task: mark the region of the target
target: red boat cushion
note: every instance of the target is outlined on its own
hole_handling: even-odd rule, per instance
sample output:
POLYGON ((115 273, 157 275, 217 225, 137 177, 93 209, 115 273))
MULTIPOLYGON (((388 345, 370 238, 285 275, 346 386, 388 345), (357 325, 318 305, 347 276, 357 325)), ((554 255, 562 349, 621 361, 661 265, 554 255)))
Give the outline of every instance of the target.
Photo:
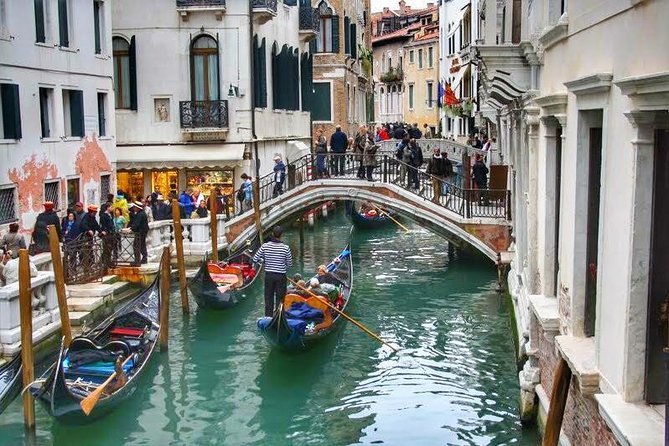
POLYGON ((118 327, 111 330, 110 333, 113 337, 121 337, 125 336, 139 338, 143 336, 144 330, 137 328, 132 328, 118 327))

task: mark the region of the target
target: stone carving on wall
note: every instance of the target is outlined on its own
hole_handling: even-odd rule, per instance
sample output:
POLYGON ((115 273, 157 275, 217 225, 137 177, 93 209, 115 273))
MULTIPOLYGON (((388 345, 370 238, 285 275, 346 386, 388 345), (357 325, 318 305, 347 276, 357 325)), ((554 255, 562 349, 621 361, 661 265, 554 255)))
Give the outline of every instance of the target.
POLYGON ((154 106, 155 122, 170 122, 170 102, 169 98, 154 98, 154 106))

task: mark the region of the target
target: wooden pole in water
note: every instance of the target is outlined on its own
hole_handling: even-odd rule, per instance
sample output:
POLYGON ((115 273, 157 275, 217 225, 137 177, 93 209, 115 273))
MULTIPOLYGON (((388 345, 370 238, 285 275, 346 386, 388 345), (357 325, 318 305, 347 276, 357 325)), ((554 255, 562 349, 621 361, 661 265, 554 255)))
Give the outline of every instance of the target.
POLYGON ((48 229, 50 249, 53 267, 57 297, 58 303, 64 347, 68 347, 72 339, 72 335, 64 280, 64 274, 63 265, 59 243, 58 235, 54 225, 49 225, 48 229))
POLYGON ((566 360, 562 357, 555 371, 554 376, 550 404, 542 446, 557 446, 558 444, 563 417, 569 390, 572 372, 566 360))
POLYGON ((217 197, 215 197, 215 193, 211 190, 209 197, 210 221, 212 250, 211 261, 216 263, 219 259, 218 258, 218 243, 217 236, 218 232, 217 227, 217 197))
MULTIPOLYGON (((23 388, 27 387, 34 379, 34 366, 32 336, 32 314, 30 268, 29 263, 29 255, 27 249, 19 249, 19 296, 20 310, 21 332, 21 349, 22 371, 23 388)), ((23 394, 24 421, 26 430, 34 432, 35 428, 35 424, 34 401, 30 392, 26 390, 23 394)))
POLYGON ((189 314, 189 305, 184 261, 183 238, 183 230, 180 217, 180 206, 177 200, 172 200, 172 213, 174 228, 175 243, 177 260, 180 294, 183 314, 189 314))
POLYGON ((170 246, 165 246, 161 259, 160 268, 160 331, 159 342, 161 351, 167 351, 168 345, 169 323, 169 311, 170 289, 170 260, 171 256, 170 251, 170 246))

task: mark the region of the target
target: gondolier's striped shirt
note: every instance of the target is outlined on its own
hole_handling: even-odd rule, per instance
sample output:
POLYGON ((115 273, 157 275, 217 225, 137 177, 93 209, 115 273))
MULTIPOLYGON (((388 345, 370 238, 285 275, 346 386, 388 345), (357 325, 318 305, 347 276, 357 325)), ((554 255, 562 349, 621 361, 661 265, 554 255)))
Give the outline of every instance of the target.
POLYGON ((290 249, 286 244, 276 241, 270 241, 263 244, 253 258, 254 262, 258 262, 264 259, 266 272, 285 274, 292 265, 292 255, 290 249))

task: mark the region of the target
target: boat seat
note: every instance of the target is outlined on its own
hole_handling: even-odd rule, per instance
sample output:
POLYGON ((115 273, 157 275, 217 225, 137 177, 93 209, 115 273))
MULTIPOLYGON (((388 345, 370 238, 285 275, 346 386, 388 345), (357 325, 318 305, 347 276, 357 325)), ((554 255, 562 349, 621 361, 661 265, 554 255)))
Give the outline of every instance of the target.
POLYGON ((211 279, 219 284, 227 284, 234 288, 242 286, 244 282, 243 273, 241 268, 229 265, 221 268, 218 264, 208 264, 208 271, 211 279))
POLYGON ((73 352, 87 350, 108 350, 112 352, 120 352, 126 357, 130 355, 132 350, 129 344, 122 340, 113 340, 102 346, 100 346, 91 339, 87 337, 77 337, 72 340, 67 352, 73 352))

